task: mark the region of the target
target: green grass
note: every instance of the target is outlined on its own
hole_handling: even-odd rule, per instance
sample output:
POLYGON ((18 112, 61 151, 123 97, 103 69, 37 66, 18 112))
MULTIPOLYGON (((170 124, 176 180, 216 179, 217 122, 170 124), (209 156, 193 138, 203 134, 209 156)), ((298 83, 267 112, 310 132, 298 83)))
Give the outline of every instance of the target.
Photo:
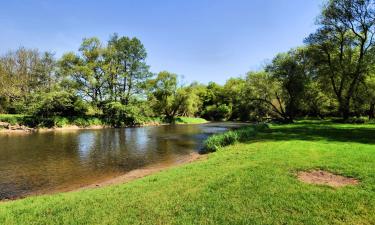
POLYGON ((26 116, 27 115, 17 114, 0 114, 0 121, 2 122, 6 122, 11 124, 12 125, 19 124, 23 123, 24 119, 26 116))
POLYGON ((0 224, 375 224, 375 125, 360 125, 336 124, 324 122, 303 121, 292 125, 275 125, 254 135, 254 138, 246 142, 221 148, 216 152, 208 155, 207 159, 169 170, 125 184, 90 190, 46 196, 33 197, 0 204, 0 224), (297 171, 317 168, 360 179, 360 185, 335 189, 330 187, 305 184, 294 178, 297 171))
POLYGON ((175 117, 174 123, 177 124, 198 124, 205 123, 208 121, 202 118, 186 117, 177 117, 176 119, 175 117))
POLYGON ((213 135, 208 138, 208 139, 204 141, 204 145, 203 152, 214 152, 226 146, 234 144, 238 142, 242 142, 247 141, 253 138, 256 133, 260 131, 265 131, 263 130, 268 129, 269 125, 267 124, 256 124, 258 125, 253 125, 240 128, 235 130, 231 130, 227 132, 213 135))

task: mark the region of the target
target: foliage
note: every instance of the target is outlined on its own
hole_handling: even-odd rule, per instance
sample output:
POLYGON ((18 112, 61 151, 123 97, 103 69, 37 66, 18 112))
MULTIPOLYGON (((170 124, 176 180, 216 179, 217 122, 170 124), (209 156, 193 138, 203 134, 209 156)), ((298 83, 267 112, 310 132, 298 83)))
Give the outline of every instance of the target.
POLYGON ((133 126, 142 125, 145 120, 145 119, 140 112, 140 110, 138 107, 129 105, 123 105, 122 103, 118 102, 111 102, 106 104, 103 110, 103 111, 106 116, 106 122, 116 127, 133 126))
POLYGON ((33 105, 30 109, 32 110, 32 114, 37 117, 41 117, 64 116, 80 116, 84 115, 87 111, 87 105, 76 95, 72 93, 69 93, 65 91, 55 91, 57 92, 42 93, 37 95, 33 105))
POLYGON ((317 67, 317 74, 323 82, 327 82, 335 96, 339 104, 339 111, 344 119, 348 119, 350 115, 350 106, 354 96, 361 81, 365 79, 368 74, 369 70, 374 63, 373 51, 374 43, 373 36, 375 32, 375 25, 374 21, 375 13, 375 7, 372 0, 330 0, 324 7, 318 22, 319 28, 316 32, 310 35, 306 40, 311 52, 311 58, 317 67))
POLYGON ((1 122, 5 122, 10 124, 12 125, 21 124, 23 123, 25 119, 25 115, 17 114, 0 114, 0 120, 1 122))
POLYGON ((327 0, 317 21, 318 29, 306 38, 304 45, 276 55, 262 70, 249 72, 243 77, 229 78, 225 84, 210 82, 206 85, 195 82, 184 85, 177 74, 165 71, 154 74, 148 69, 146 48, 138 38, 113 34, 106 43, 95 37, 84 38, 77 52, 68 52, 56 61, 53 54, 32 49, 20 48, 0 56, 0 113, 29 114, 44 118, 52 124, 51 117, 74 117, 95 116, 104 118, 116 126, 132 126, 140 124, 148 117, 158 117, 165 121, 172 122, 178 117, 201 117, 208 120, 259 121, 274 120, 291 123, 297 118, 307 116, 323 118, 328 117, 341 117, 348 122, 353 121, 350 117, 360 117, 367 116, 371 119, 375 118, 375 60, 375 3, 371 0, 327 0))
POLYGON ((254 138, 255 133, 258 131, 263 131, 268 128, 268 124, 256 124, 258 125, 254 125, 241 128, 235 130, 231 130, 221 134, 216 134, 209 137, 204 143, 203 153, 204 152, 214 152, 222 148, 223 147, 234 144, 238 142, 243 142, 248 141, 253 138, 254 138))
POLYGON ((183 117, 177 117, 173 122, 173 123, 178 124, 198 124, 205 123, 208 121, 202 118, 183 117))
POLYGON ((207 106, 205 110, 202 112, 202 116, 210 120, 217 121, 223 121, 228 120, 231 114, 231 107, 224 104, 222 104, 218 106, 217 105, 213 105, 207 106))

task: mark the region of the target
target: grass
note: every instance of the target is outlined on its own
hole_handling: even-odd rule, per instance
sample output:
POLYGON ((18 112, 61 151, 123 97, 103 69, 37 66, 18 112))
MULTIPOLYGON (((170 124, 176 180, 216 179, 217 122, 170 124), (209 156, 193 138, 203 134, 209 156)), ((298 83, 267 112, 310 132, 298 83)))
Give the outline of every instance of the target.
POLYGON ((202 118, 186 117, 176 117, 174 123, 177 124, 198 124, 205 123, 208 121, 202 118))
POLYGON ((291 125, 276 125, 254 134, 253 138, 246 142, 220 148, 217 152, 208 155, 207 159, 156 174, 125 184, 102 188, 47 196, 32 197, 20 200, 0 204, 0 224, 375 224, 375 125, 365 125, 334 124, 329 122, 302 121, 291 125), (297 171, 317 168, 360 179, 360 185, 336 189, 326 186, 309 185, 298 181, 295 177, 297 171))
POLYGON ((268 124, 258 124, 256 125, 248 126, 233 130, 223 133, 217 134, 210 136, 206 141, 205 139, 204 145, 203 152, 214 152, 222 148, 223 147, 234 144, 238 142, 242 142, 247 141, 253 138, 256 133, 260 131, 263 131, 269 127, 268 124))
POLYGON ((2 122, 6 122, 11 124, 12 125, 19 124, 23 123, 24 119, 26 116, 27 115, 17 114, 0 114, 0 121, 2 122))

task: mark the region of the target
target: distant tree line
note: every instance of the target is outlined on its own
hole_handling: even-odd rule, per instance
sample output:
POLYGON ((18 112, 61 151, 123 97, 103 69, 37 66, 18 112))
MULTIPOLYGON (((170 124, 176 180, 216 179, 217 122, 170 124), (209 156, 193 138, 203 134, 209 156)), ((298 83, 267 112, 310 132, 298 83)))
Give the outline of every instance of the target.
POLYGON ((371 119, 375 118, 375 50, 374 46, 375 22, 375 0, 329 0, 325 4, 317 21, 318 29, 307 37, 304 45, 279 54, 260 71, 248 72, 245 77, 231 78, 223 85, 212 82, 206 85, 195 82, 181 86, 178 75, 165 71, 155 74, 151 72, 146 62, 147 52, 140 40, 136 38, 122 37, 114 34, 107 43, 102 43, 97 37, 84 39, 78 51, 66 53, 57 61, 52 53, 22 48, 6 53, 0 57, 0 112, 5 113, 20 113, 41 117, 93 115, 98 116, 117 126, 137 124, 150 117, 160 117, 171 122, 176 116, 188 116, 201 117, 211 120, 263 121, 269 118, 292 123, 296 117, 309 116, 324 118, 328 116, 339 117, 346 121, 352 118, 365 116, 371 119))

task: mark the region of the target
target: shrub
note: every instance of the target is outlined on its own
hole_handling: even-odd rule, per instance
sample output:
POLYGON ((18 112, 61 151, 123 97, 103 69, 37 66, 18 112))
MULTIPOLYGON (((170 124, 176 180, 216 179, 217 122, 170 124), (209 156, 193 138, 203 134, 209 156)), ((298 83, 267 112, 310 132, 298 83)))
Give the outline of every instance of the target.
POLYGON ((80 117, 73 119, 72 125, 73 124, 80 127, 85 127, 90 126, 89 122, 84 118, 80 117))
POLYGON ((58 116, 53 118, 54 124, 54 126, 59 127, 63 127, 69 125, 69 119, 64 117, 60 117, 58 116))
POLYGON ((129 105, 123 105, 122 103, 118 102, 110 102, 105 105, 103 110, 105 117, 106 115, 105 121, 113 126, 118 127, 131 126, 135 126, 140 125, 144 123, 145 119, 141 111, 137 106, 129 105))
POLYGON ((40 94, 36 99, 32 106, 33 112, 31 112, 34 116, 47 118, 55 116, 69 117, 72 116, 79 116, 84 115, 87 111, 88 107, 83 101, 83 100, 72 93, 69 93, 65 91, 59 91, 55 92, 52 92, 44 94, 40 94))
POLYGON ((219 121, 226 120, 230 117, 232 109, 231 108, 231 107, 224 104, 217 106, 216 105, 212 105, 207 107, 206 108, 203 113, 202 113, 204 117, 210 120, 219 121))

